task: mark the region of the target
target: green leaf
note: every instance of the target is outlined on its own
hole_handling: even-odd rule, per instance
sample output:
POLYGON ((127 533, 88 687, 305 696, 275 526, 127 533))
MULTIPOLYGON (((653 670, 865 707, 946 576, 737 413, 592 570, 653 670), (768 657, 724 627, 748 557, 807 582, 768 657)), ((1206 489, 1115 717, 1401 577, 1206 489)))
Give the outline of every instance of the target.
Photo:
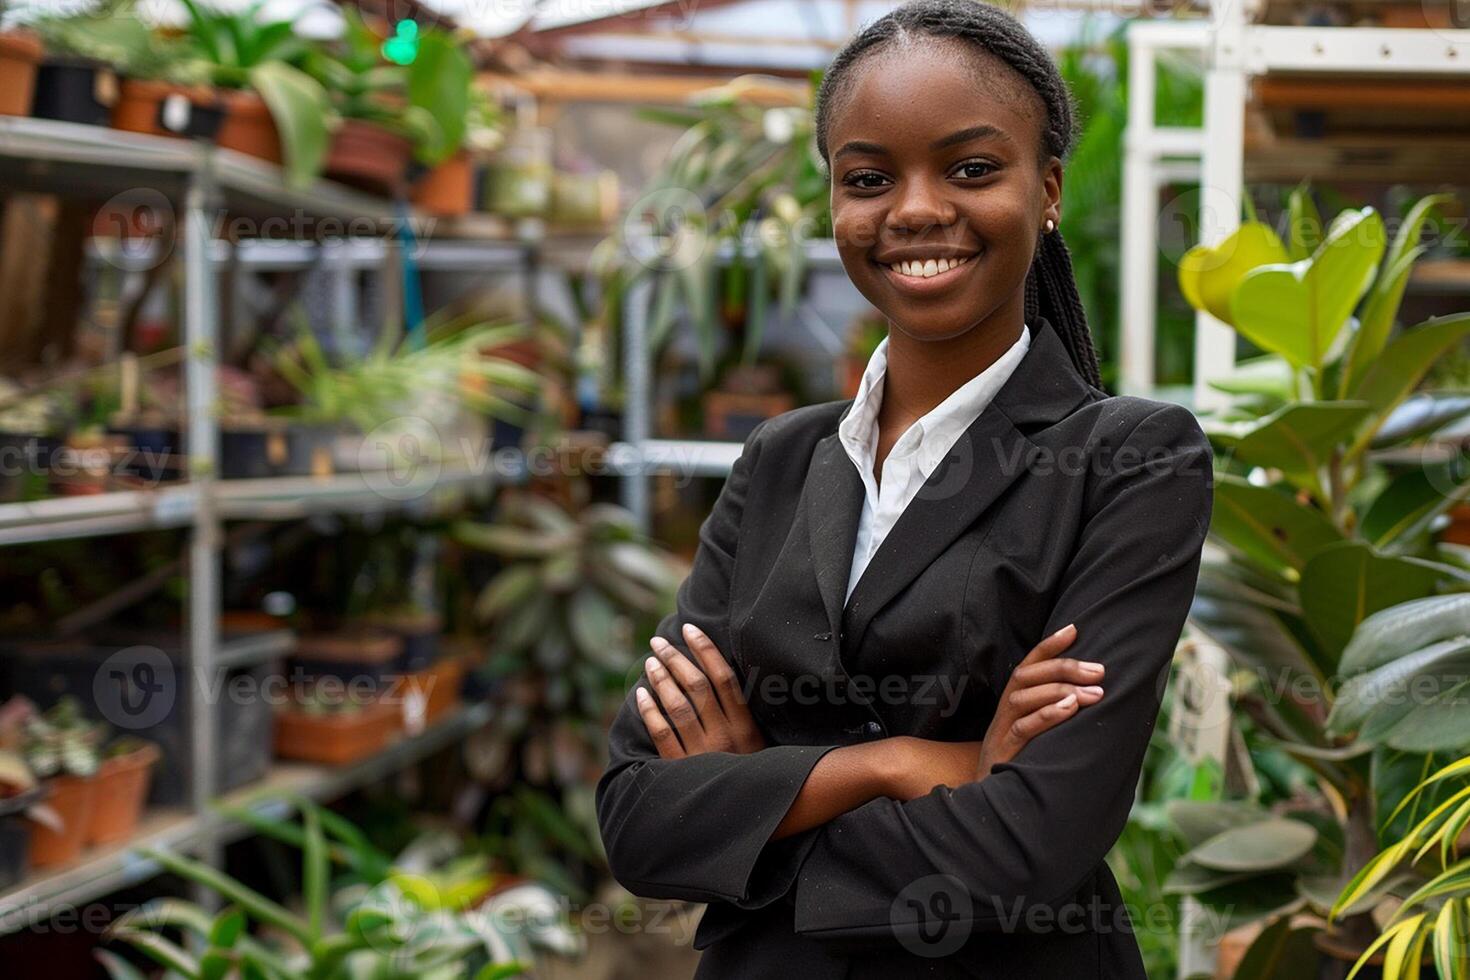
POLYGON ((1436 518, 1470 495, 1470 482, 1454 460, 1433 462, 1398 473, 1373 499, 1359 526, 1360 534, 1379 549, 1417 551, 1436 518))
POLYGON ((311 939, 314 943, 322 937, 327 905, 329 899, 328 886, 329 865, 326 842, 322 831, 318 809, 309 803, 302 810, 304 825, 303 866, 303 896, 311 939))
POLYGON ((432 31, 420 38, 417 57, 407 70, 407 88, 410 102, 430 113, 436 122, 436 140, 417 148, 419 161, 432 166, 441 162, 457 152, 464 140, 469 110, 474 69, 468 55, 454 38, 444 32, 432 31))
POLYGON ((1184 859, 1214 870, 1233 872, 1251 871, 1255 872, 1270 871, 1286 867, 1304 856, 1311 850, 1317 839, 1317 830, 1303 822, 1281 818, 1270 819, 1223 831, 1188 852, 1184 859))
POLYGON ((1357 452, 1372 439, 1380 425, 1387 420, 1391 411, 1413 391, 1437 360, 1470 334, 1470 313, 1433 318, 1407 330, 1388 344, 1377 358, 1366 368, 1360 381, 1353 387, 1352 398, 1370 402, 1380 417, 1379 425, 1366 427, 1352 451, 1357 452))
POLYGON ((1230 474, 1219 474, 1216 478, 1211 530, 1228 544, 1268 568, 1294 581, 1312 556, 1326 546, 1342 539, 1342 535, 1320 512, 1299 503, 1291 496, 1276 489, 1256 486, 1230 474))
POLYGON ((281 141, 286 183, 298 188, 309 186, 321 173, 331 139, 330 127, 333 114, 326 90, 306 73, 285 63, 272 61, 253 67, 249 73, 250 84, 267 104, 281 141))
POLYGON ((1234 801, 1206 801, 1170 800, 1165 803, 1165 813, 1171 824, 1190 848, 1195 848, 1226 831, 1263 822, 1270 817, 1268 812, 1253 804, 1234 801))
POLYGON ((147 980, 145 974, 126 960, 111 951, 100 949, 94 949, 93 954, 106 970, 111 980, 147 980))
POLYGON ((199 970, 199 961, 176 944, 161 936, 146 931, 113 928, 110 932, 111 938, 131 945, 150 959, 169 970, 181 973, 190 978, 198 977, 199 970))
MULTIPOLYGON (((1327 722, 1329 732, 1343 734, 1358 730, 1373 714, 1383 712, 1395 720, 1422 706, 1414 704, 1416 686, 1443 691, 1448 677, 1455 677, 1470 660, 1470 637, 1433 644, 1400 657, 1371 671, 1353 676, 1341 688, 1327 722)), ((1369 737, 1367 731, 1360 733, 1360 739, 1369 737)))
POLYGON ((1309 623, 1335 661, 1348 642, 1357 626, 1370 615, 1388 607, 1433 593, 1440 577, 1439 567, 1415 559, 1381 556, 1367 545, 1356 541, 1341 541, 1323 548, 1309 561, 1303 571, 1299 589, 1303 611, 1309 623))
POLYGON ((1290 363, 1278 354, 1266 354, 1238 362, 1230 375, 1209 382, 1210 387, 1229 394, 1244 395, 1261 395, 1280 402, 1291 401, 1295 391, 1295 377, 1290 363))
POLYGON ((285 908, 209 865, 165 851, 148 849, 142 852, 169 871, 215 892, 224 898, 240 906, 247 914, 260 921, 277 926, 304 943, 310 942, 309 925, 285 908))
POLYGON ((1245 222, 1215 246, 1196 245, 1181 258, 1178 275, 1181 290, 1192 307, 1205 311, 1226 323, 1234 324, 1230 299, 1244 277, 1258 267, 1288 261, 1288 252, 1275 232, 1267 225, 1256 222, 1245 222))
POLYGON ((1293 189, 1288 201, 1289 232, 1288 239, 1289 261, 1296 261, 1311 256, 1321 242, 1323 235, 1320 215, 1307 187, 1303 184, 1293 189))
POLYGON ((1372 411, 1366 402, 1343 401, 1289 404, 1265 417, 1241 435, 1234 447, 1234 454, 1246 463, 1280 469, 1298 483, 1317 483, 1316 472, 1327 460, 1336 446, 1349 438, 1357 427, 1372 411))
POLYGON ((227 908, 215 918, 208 936, 208 944, 213 947, 228 949, 233 947, 243 931, 246 924, 246 916, 237 908, 227 908))
POLYGON ((1382 219, 1371 207, 1356 211, 1344 211, 1333 223, 1322 245, 1310 259, 1260 267, 1243 277, 1230 302, 1235 328, 1265 350, 1280 353, 1298 367, 1320 369, 1337 336, 1370 284, 1376 267, 1386 247, 1382 219))
POLYGON ((1366 672, 1439 641, 1470 636, 1470 594, 1427 597, 1400 603, 1372 614, 1358 626, 1341 659, 1341 671, 1348 676, 1366 672))
POLYGON ((1378 430, 1372 442, 1373 448, 1381 448, 1417 438, 1470 414, 1470 394, 1462 391, 1431 391, 1416 393, 1397 406, 1378 430))

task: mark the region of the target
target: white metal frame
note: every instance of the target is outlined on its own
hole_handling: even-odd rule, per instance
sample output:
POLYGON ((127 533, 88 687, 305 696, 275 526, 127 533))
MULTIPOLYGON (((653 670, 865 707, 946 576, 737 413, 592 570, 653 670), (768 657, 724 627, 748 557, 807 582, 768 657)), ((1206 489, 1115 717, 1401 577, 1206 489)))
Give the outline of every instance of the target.
MULTIPOLYGON (((1198 173, 1201 185, 1198 219, 1199 242, 1218 242, 1239 227, 1244 167, 1244 112, 1248 79, 1272 71, 1470 75, 1470 30, 1344 28, 1259 25, 1247 23, 1249 9, 1237 0, 1212 4, 1210 21, 1195 23, 1142 21, 1129 25, 1130 77, 1129 119, 1125 141, 1122 260, 1121 264, 1122 388, 1143 395, 1153 390, 1157 289, 1157 189, 1163 181, 1198 173), (1164 49, 1198 51, 1205 64, 1204 126, 1199 130, 1157 127, 1153 115, 1157 54, 1164 49)), ((1225 398, 1208 383, 1230 373, 1234 366, 1235 336, 1230 327, 1201 312, 1196 319, 1194 407, 1202 410, 1219 406, 1225 398)))

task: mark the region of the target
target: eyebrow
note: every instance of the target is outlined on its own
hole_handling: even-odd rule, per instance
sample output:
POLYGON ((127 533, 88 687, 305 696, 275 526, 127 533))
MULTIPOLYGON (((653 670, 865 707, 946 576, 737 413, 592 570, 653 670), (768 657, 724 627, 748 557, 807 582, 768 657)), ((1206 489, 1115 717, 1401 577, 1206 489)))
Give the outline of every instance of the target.
MULTIPOLYGON (((951 133, 932 142, 930 146, 931 150, 939 150, 983 138, 997 138, 1009 143, 1010 137, 1002 130, 989 124, 981 124, 951 133)), ((866 153, 876 155, 885 155, 889 152, 881 144, 860 140, 851 140, 846 143, 833 154, 834 159, 848 153, 866 153)))

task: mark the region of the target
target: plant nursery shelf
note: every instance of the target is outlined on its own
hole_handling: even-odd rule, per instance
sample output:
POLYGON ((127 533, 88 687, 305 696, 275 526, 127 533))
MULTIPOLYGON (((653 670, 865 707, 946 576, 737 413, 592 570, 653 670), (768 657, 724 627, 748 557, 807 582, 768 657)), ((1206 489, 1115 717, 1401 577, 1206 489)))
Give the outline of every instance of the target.
MULTIPOLYGON (((47 920, 58 914, 74 914, 82 906, 114 891, 141 883, 161 872, 158 864, 135 851, 140 848, 166 849, 190 853, 247 836, 252 832, 244 823, 216 814, 196 815, 180 809, 161 809, 148 812, 132 842, 93 852, 85 861, 64 868, 37 873, 0 898, 0 934, 8 934, 47 920)), ((225 796, 221 802, 233 807, 248 807, 266 816, 286 816, 292 806, 279 797, 286 793, 318 801, 331 800, 361 786, 380 780, 392 773, 454 743, 491 720, 491 707, 483 703, 467 706, 417 736, 403 737, 379 755, 349 766, 337 768, 289 763, 275 765, 265 780, 225 796)))
MULTIPOLYGON (((214 481, 211 492, 220 516, 227 519, 287 520, 325 513, 368 513, 400 511, 416 516, 435 514, 471 499, 487 499, 496 480, 482 467, 436 469, 431 466, 406 480, 390 471, 341 474, 328 477, 294 477, 214 481)), ((201 485, 183 485, 150 490, 113 492, 0 505, 0 546, 143 531, 190 525, 199 511, 201 485)))

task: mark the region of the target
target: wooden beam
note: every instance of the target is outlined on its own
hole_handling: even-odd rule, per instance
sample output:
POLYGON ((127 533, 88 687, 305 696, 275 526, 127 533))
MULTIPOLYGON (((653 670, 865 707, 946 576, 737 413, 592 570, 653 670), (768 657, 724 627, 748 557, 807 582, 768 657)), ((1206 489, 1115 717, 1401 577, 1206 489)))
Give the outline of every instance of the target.
MULTIPOLYGON (((510 74, 487 72, 479 76, 489 83, 513 87, 541 99, 561 101, 664 104, 671 105, 684 104, 694 93, 730 84, 732 78, 727 76, 623 75, 543 67, 510 74)), ((804 82, 784 84, 774 80, 751 80, 744 97, 754 104, 776 106, 800 106, 808 104, 807 86, 804 82)))
POLYGON ((1262 106, 1302 108, 1399 108, 1421 110, 1470 109, 1470 87, 1462 79, 1316 78, 1297 76, 1265 75, 1254 80, 1253 90, 1255 99, 1262 106))

